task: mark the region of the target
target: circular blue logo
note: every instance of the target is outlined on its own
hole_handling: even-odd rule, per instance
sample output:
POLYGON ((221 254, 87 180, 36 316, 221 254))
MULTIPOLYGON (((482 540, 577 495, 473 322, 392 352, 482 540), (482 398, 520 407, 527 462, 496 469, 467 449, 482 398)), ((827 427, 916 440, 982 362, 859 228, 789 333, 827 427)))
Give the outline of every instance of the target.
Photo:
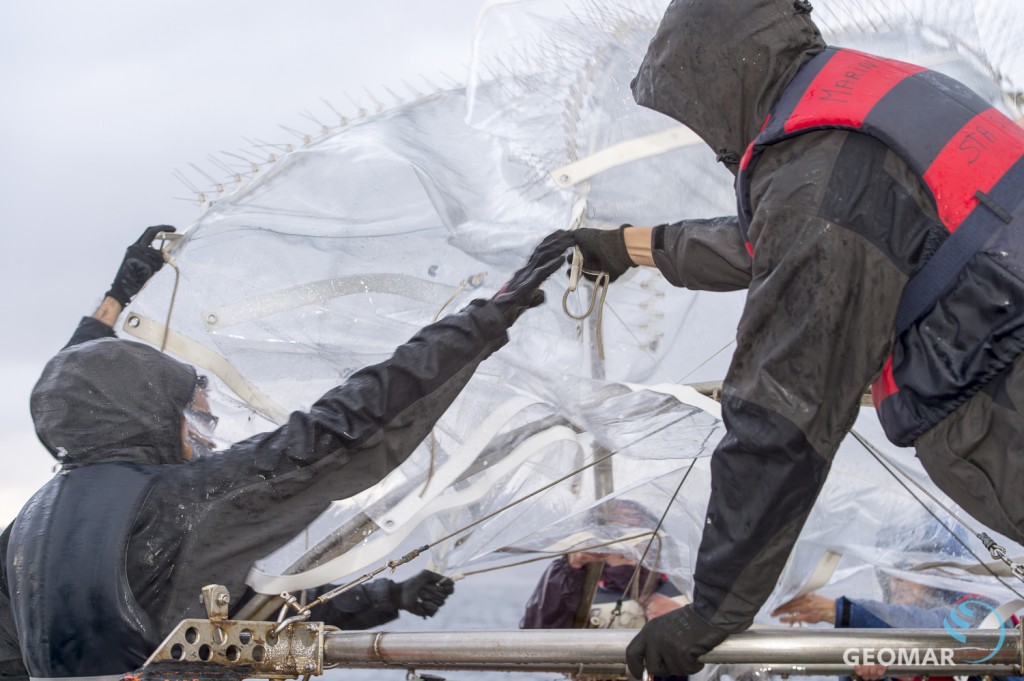
POLYGON ((945 631, 955 640, 962 644, 966 642, 966 630, 973 628, 972 623, 979 622, 991 613, 996 615, 1000 634, 998 643, 989 654, 979 659, 967 661, 975 665, 992 659, 1001 648, 1005 640, 1005 624, 1002 617, 992 605, 977 599, 967 598, 954 604, 950 611, 944 618, 943 623, 945 631))

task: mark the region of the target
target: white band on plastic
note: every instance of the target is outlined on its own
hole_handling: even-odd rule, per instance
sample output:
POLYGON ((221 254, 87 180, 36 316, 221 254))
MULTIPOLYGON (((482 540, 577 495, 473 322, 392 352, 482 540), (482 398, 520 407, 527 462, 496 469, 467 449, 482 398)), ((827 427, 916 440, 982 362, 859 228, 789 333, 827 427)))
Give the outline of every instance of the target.
POLYGON ((601 150, 584 158, 551 171, 550 175, 559 187, 568 188, 601 173, 624 164, 662 154, 672 150, 702 142, 701 138, 687 127, 681 125, 677 125, 663 131, 621 142, 601 150))
POLYGON ((1003 627, 1013 614, 1024 607, 1024 600, 1019 599, 1015 599, 1004 603, 987 615, 978 626, 979 629, 991 629, 1003 627))
POLYGON ((211 330, 223 329, 246 322, 267 317, 291 309, 348 295, 371 292, 391 293, 436 306, 449 298, 456 289, 451 286, 403 274, 365 274, 321 280, 286 288, 203 312, 202 317, 207 328, 211 330))
POLYGON ((428 483, 427 494, 408 496, 391 508, 387 514, 375 520, 384 531, 390 533, 407 524, 422 508, 424 500, 437 496, 457 479, 476 459, 478 455, 512 417, 532 405, 540 403, 540 399, 525 397, 517 397, 507 401, 489 414, 476 430, 463 443, 444 464, 435 470, 428 483))
MULTIPOLYGON (((250 383, 223 357, 210 349, 176 331, 168 330, 166 334, 166 349, 195 366, 201 367, 214 374, 222 381, 241 399, 259 413, 278 425, 283 424, 287 419, 289 413, 250 383)), ((127 316, 122 328, 127 333, 158 347, 163 343, 165 336, 165 326, 132 311, 127 316)))
POLYGON ((683 404, 703 410, 718 419, 722 419, 720 403, 702 394, 690 386, 669 383, 649 385, 625 383, 632 391, 646 391, 670 395, 683 404))
MULTIPOLYGON (((419 522, 407 522, 390 534, 382 533, 374 539, 360 544, 346 553, 312 569, 293 575, 271 575, 251 568, 245 582, 259 593, 272 595, 320 586, 356 572, 392 556, 405 540, 418 527, 419 522)), ((568 441, 579 447, 575 432, 564 426, 554 426, 526 439, 498 462, 482 471, 472 485, 427 500, 415 499, 422 502, 416 516, 421 520, 446 510, 462 507, 480 500, 490 491, 501 477, 514 470, 539 451, 559 441, 568 441)))

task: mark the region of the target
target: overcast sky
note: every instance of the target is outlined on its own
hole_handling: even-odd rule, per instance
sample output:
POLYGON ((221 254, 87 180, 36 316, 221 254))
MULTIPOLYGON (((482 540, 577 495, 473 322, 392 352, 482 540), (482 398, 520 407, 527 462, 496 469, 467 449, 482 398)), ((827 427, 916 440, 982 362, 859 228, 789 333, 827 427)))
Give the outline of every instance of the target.
POLYGON ((0 449, 4 471, 0 484, 0 528, 9 522, 34 490, 51 476, 52 460, 35 438, 28 410, 29 393, 45 361, 65 343, 81 315, 92 313, 111 280, 125 249, 147 225, 169 223, 185 229, 199 214, 196 205, 174 198, 191 194, 173 175, 176 168, 200 183, 193 163, 212 173, 207 155, 250 148, 246 138, 284 143, 297 141, 280 125, 313 133, 319 127, 301 114, 307 112, 328 123, 337 119, 322 99, 347 116, 372 100, 393 101, 382 85, 406 97, 405 81, 422 90, 429 89, 422 76, 439 85, 466 78, 474 22, 484 0, 379 0, 375 2, 312 0, 139 1, 135 0, 1 0, 0 13, 0 221, 4 234, 0 272, 5 328, 0 364, 5 391, 0 398, 0 449))

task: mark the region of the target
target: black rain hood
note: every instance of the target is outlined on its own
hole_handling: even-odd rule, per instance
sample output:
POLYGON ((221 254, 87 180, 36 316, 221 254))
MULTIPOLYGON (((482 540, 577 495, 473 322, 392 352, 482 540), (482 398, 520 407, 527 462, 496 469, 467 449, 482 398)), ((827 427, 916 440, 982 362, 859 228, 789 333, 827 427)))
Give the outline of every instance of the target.
POLYGON ((31 411, 38 438, 65 468, 114 461, 148 464, 182 464, 182 411, 191 401, 198 380, 195 370, 144 344, 105 337, 66 348, 48 362, 31 395, 31 411))
POLYGON ((667 9, 631 87, 636 103, 672 117, 692 129, 717 153, 719 159, 735 174, 742 154, 760 130, 778 97, 800 67, 827 46, 809 15, 810 5, 804 0, 674 0, 667 9))

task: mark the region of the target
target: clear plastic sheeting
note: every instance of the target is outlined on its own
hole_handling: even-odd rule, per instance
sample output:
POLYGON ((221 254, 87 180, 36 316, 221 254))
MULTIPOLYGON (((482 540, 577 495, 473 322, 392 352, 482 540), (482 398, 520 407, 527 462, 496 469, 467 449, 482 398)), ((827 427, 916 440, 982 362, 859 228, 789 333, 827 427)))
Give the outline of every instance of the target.
MULTIPOLYGON (((381 361, 430 320, 495 292, 549 231, 574 226, 609 227, 735 214, 732 179, 703 144, 682 141, 576 179, 559 178, 559 170, 679 125, 634 104, 628 88, 663 11, 662 3, 571 3, 527 0, 491 3, 481 15, 468 88, 441 92, 363 119, 285 156, 244 186, 219 198, 170 251, 176 268, 164 268, 130 308, 127 329, 177 352, 212 376, 223 441, 234 441, 275 427, 290 410, 303 409, 363 366, 381 361)), ((455 534, 432 549, 432 562, 449 575, 581 549, 626 554, 665 574, 688 593, 710 487, 709 458, 724 431, 715 403, 680 384, 723 379, 744 296, 673 289, 656 271, 637 267, 612 285, 601 318, 604 360, 599 359, 595 316, 581 322, 567 317, 559 305, 568 280, 559 272, 544 286, 549 303, 524 315, 511 332, 511 343, 486 362, 420 448, 379 485, 336 503, 300 537, 256 565, 250 581, 258 591, 272 594, 356 576, 399 555, 399 549, 425 527, 433 540, 455 534)), ((981 547, 920 493, 904 486, 852 439, 847 439, 767 610, 809 589, 885 601, 905 582, 917 583, 930 598, 972 592, 1002 603, 1014 594, 994 577, 977 575, 957 564, 978 565, 955 537, 981 555, 981 547)), ((1001 27, 1021 24, 1020 8, 1001 2, 886 2, 830 1, 815 14, 831 42, 925 64, 960 78, 1004 109, 1024 75, 1019 49, 1001 27)), ((859 427, 939 497, 911 456, 887 446, 871 412, 863 413, 859 427)), ((595 292, 586 282, 565 303, 579 313, 595 292)))

